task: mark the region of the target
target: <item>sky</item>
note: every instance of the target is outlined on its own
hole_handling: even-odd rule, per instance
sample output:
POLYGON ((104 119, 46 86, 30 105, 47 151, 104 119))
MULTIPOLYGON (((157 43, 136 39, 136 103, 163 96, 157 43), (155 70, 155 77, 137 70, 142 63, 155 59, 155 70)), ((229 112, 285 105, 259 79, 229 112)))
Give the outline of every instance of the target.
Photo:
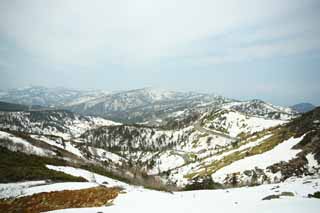
POLYGON ((320 106, 320 0, 220 0, 107 0, 48 0, 44 1, 30 0, 0 0, 0 90, 35 85, 39 86, 87 89, 123 90, 150 87, 182 91, 196 91, 220 94, 227 97, 246 100, 256 98, 282 105, 290 105, 301 102, 310 102, 320 106))

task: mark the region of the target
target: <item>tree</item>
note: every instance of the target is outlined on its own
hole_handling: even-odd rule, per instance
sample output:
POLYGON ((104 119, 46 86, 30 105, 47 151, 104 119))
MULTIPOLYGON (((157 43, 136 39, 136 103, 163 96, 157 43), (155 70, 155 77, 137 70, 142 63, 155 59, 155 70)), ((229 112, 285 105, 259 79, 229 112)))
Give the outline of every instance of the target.
POLYGON ((238 182, 237 174, 235 173, 232 174, 231 183, 232 186, 237 186, 238 182))

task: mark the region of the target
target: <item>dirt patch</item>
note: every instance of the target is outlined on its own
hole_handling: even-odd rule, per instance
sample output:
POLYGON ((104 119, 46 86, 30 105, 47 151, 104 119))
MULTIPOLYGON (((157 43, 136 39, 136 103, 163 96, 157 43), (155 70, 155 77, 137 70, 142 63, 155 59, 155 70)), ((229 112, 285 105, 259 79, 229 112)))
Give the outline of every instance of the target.
POLYGON ((106 205, 111 203, 113 199, 115 199, 121 190, 120 188, 109 188, 101 186, 92 188, 79 190, 68 190, 52 192, 46 192, 24 197, 13 199, 4 199, 0 200, 0 212, 12 213, 14 212, 35 213, 53 210, 69 208, 96 207, 106 205))

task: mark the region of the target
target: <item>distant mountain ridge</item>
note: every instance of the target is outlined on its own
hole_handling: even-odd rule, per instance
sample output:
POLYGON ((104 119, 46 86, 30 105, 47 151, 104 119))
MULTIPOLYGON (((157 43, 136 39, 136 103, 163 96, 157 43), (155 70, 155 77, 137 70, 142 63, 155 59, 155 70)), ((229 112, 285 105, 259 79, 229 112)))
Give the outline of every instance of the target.
POLYGON ((189 116, 193 116, 196 113, 200 114, 209 111, 222 108, 228 108, 236 110, 249 115, 258 116, 266 118, 287 120, 299 114, 293 109, 273 105, 260 100, 242 101, 233 100, 219 95, 194 92, 180 92, 149 88, 112 92, 97 90, 84 91, 60 88, 29 87, 24 89, 17 89, 0 92, 0 101, 29 105, 39 105, 55 109, 65 109, 83 115, 98 116, 119 122, 130 123, 141 123, 149 125, 165 125, 173 119, 178 121, 189 116))
POLYGON ((108 92, 100 90, 85 90, 85 91, 73 89, 69 89, 60 87, 54 88, 50 88, 38 86, 31 86, 33 87, 28 87, 16 89, 12 89, 0 92, 0 100, 4 102, 14 103, 18 104, 27 105, 38 105, 46 107, 54 107, 68 103, 77 99, 81 97, 82 98, 88 97, 93 98, 98 96, 107 94, 108 92))
POLYGON ((317 107, 310 103, 298 103, 300 104, 296 104, 290 107, 292 108, 292 109, 297 111, 301 113, 304 113, 312 110, 316 108, 317 107))
POLYGON ((21 111, 34 110, 38 110, 43 108, 44 107, 32 105, 28 106, 24 105, 11 103, 3 102, 0 101, 0 111, 21 111))
POLYGON ((260 100, 238 101, 215 95, 191 92, 175 92, 148 88, 126 91, 103 93, 91 91, 92 96, 86 92, 80 92, 71 98, 70 91, 59 90, 61 94, 57 96, 58 92, 41 88, 30 89, 9 98, 21 101, 36 97, 40 90, 47 94, 51 103, 56 100, 55 105, 30 111, 28 106, 8 104, 9 111, 0 111, 0 138, 2 146, 14 152, 18 151, 81 163, 88 162, 103 166, 109 171, 133 180, 140 179, 142 184, 156 179, 167 186, 192 189, 201 189, 202 180, 210 180, 221 186, 231 187, 238 186, 246 186, 283 181, 291 177, 317 174, 320 165, 312 166, 315 161, 319 162, 319 146, 317 142, 319 137, 319 108, 302 115, 290 108, 278 106, 260 100), (117 123, 106 119, 107 116, 128 121, 123 123, 117 123), (102 114, 105 118, 97 117, 102 114))

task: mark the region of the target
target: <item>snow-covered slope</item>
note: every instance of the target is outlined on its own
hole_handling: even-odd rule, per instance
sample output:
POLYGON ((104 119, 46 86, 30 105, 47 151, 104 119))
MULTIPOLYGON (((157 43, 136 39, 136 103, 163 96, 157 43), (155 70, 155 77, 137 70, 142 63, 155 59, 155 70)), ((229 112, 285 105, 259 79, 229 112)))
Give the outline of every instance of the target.
POLYGON ((298 180, 292 180, 281 184, 260 186, 256 187, 222 190, 192 191, 194 192, 180 192, 172 194, 137 188, 132 190, 127 193, 119 195, 115 200, 113 205, 106 207, 88 208, 78 209, 80 208, 57 210, 52 212, 58 213, 62 212, 67 213, 80 213, 84 212, 88 213, 105 212, 127 212, 129 208, 131 212, 150 213, 148 212, 161 213, 165 212, 186 213, 211 212, 222 212, 229 213, 240 212, 253 213, 260 212, 265 213, 269 212, 278 213, 282 213, 286 212, 295 213, 305 212, 312 213, 317 213, 320 207, 320 202, 316 199, 307 198, 308 194, 312 194, 318 190, 320 184, 319 179, 300 179, 298 180), (269 195, 279 195, 283 192, 287 192, 278 199, 268 200, 261 200, 269 195), (286 196, 288 192, 294 196, 286 196))
POLYGON ((13 89, 5 91, 0 92, 0 100, 5 102, 21 104, 26 105, 38 105, 48 107, 53 107, 58 106, 72 102, 76 102, 76 99, 79 103, 81 98, 87 100, 108 94, 110 92, 98 90, 97 91, 93 90, 88 90, 84 91, 72 89, 62 88, 51 88, 35 86, 30 86, 32 87, 28 87, 17 89, 13 89))
POLYGON ((107 206, 103 205, 95 207, 85 208, 75 208, 55 210, 50 212, 60 213, 97 212, 125 212, 129 209, 133 212, 150 212, 161 213, 166 212, 185 213, 208 212, 213 211, 230 213, 239 212, 247 212, 251 213, 260 212, 273 212, 277 213, 290 212, 304 212, 317 213, 320 207, 319 201, 314 198, 309 198, 310 194, 320 191, 320 180, 317 176, 298 178, 292 178, 280 183, 250 187, 246 187, 231 189, 207 190, 169 193, 145 189, 141 187, 133 186, 124 183, 98 174, 81 169, 71 167, 47 165, 47 167, 53 170, 62 172, 87 179, 90 182, 73 182, 49 183, 45 180, 39 181, 31 181, 20 183, 12 183, 0 184, 0 198, 18 198, 35 195, 45 192, 52 192, 56 191, 85 189, 95 187, 99 185, 112 186, 120 186, 124 189, 125 193, 119 194, 112 204, 107 206), (265 199, 271 196, 272 199, 265 199))
POLYGON ((244 114, 238 111, 225 109, 215 111, 205 116, 202 121, 202 125, 207 128, 222 132, 228 134, 233 137, 237 137, 240 133, 246 134, 250 134, 261 131, 268 128, 277 126, 286 123, 286 121, 266 118, 249 115, 244 114))
MULTIPOLYGON (((308 194, 313 194, 320 190, 320 182, 319 178, 304 177, 300 179, 292 179, 283 183, 233 189, 207 190, 169 193, 149 190, 138 187, 129 186, 125 188, 126 193, 122 193, 114 200, 113 205, 87 208, 75 208, 55 210, 49 212, 62 213, 73 213, 122 212, 126 212, 129 208, 131 212, 137 212, 146 213, 150 212, 161 213, 165 212, 186 213, 208 212, 213 211, 230 213, 239 212, 245 212, 252 213, 261 212, 266 213, 268 212, 281 213, 287 212, 294 213, 306 212, 311 213, 317 213, 320 207, 320 202, 314 198, 308 198, 308 194), (262 200, 271 195, 277 198, 269 200, 262 200)), ((48 185, 43 182, 35 182, 0 184, 0 195, 2 197, 11 195, 11 197, 20 196, 33 195, 44 192, 83 189, 98 186, 95 182, 77 183, 73 182, 57 183, 48 185), (36 184, 45 184, 38 186, 33 186, 36 184)), ((62 171, 69 173, 73 168, 61 168, 62 171)), ((85 171, 75 173, 87 178, 85 171)), ((110 178, 102 177, 100 179, 106 179, 111 182, 110 178)))
POLYGON ((2 131, 0 131, 0 139, 1 141, 0 146, 4 147, 12 151, 17 152, 24 152, 28 154, 31 154, 41 156, 54 156, 57 154, 50 150, 41 148, 38 147, 33 145, 24 139, 19 137, 15 136, 12 134, 2 131))
MULTIPOLYGON (((2 113, 4 128, 15 130, 31 132, 30 137, 66 151, 81 159, 102 163, 135 175, 139 172, 141 176, 147 175, 158 176, 163 182, 173 184, 179 187, 183 187, 193 182, 194 177, 211 175, 223 168, 242 159, 262 153, 275 149, 276 145, 283 143, 295 134, 296 130, 286 130, 289 121, 269 119, 245 114, 229 109, 224 109, 211 113, 206 113, 198 119, 183 128, 171 129, 138 125, 119 125, 99 118, 79 116, 72 113, 63 111, 11 112, 2 113), (65 140, 47 135, 63 136, 65 140), (202 127, 198 127, 199 123, 202 127)), ((232 174, 225 174, 219 182, 228 185, 232 174)), ((241 185, 246 185, 243 181, 249 178, 239 174, 241 185)), ((271 160, 269 166, 280 162, 279 159, 275 162, 271 160)), ((290 153, 289 147, 284 153, 290 153)), ((273 172, 269 179, 275 177, 273 172)), ((248 167, 244 171, 253 169, 248 167)), ((310 154, 310 151, 304 154, 310 154)))
POLYGON ((11 112, 0 112, 0 128, 7 128, 13 130, 39 134, 57 135, 66 138, 75 137, 92 128, 103 126, 117 125, 119 124, 102 118, 89 116, 82 116, 75 114, 71 112, 60 110, 44 110, 42 111, 33 111, 11 112))
POLYGON ((112 120, 115 120, 134 123, 140 123, 144 122, 150 124, 154 124, 163 123, 168 118, 174 118, 180 115, 184 114, 184 117, 190 113, 190 108, 198 111, 204 109, 209 106, 218 106, 230 100, 219 96, 208 94, 189 92, 176 92, 156 89, 148 88, 118 92, 117 92, 82 103, 65 105, 65 108, 82 114, 97 115, 105 117, 112 120))
POLYGON ((257 100, 242 102, 227 99, 217 96, 198 93, 181 93, 149 89, 117 92, 103 95, 95 98, 83 96, 69 100, 62 104, 82 113, 111 113, 107 115, 134 121, 138 120, 150 124, 162 124, 153 126, 138 124, 118 124, 102 118, 89 116, 82 116, 69 111, 61 110, 38 110, 11 112, 0 112, 0 128, 8 134, 12 134, 37 148, 30 149, 30 154, 38 154, 46 149, 53 152, 45 155, 56 158, 63 156, 68 161, 91 162, 102 165, 116 173, 139 181, 139 185, 147 182, 163 184, 181 189, 195 185, 209 177, 213 181, 226 187, 252 185, 284 181, 291 177, 301 177, 319 173, 319 147, 316 142, 320 136, 319 131, 319 108, 298 118, 296 113, 290 109, 276 106, 257 100))
POLYGON ((39 105, 52 108, 67 109, 85 115, 90 115, 101 116, 111 120, 123 122, 151 124, 152 125, 162 125, 166 124, 172 120, 180 120, 195 113, 201 113, 223 107, 229 109, 233 109, 251 115, 274 119, 288 120, 297 115, 293 109, 273 105, 259 100, 245 101, 237 101, 213 94, 209 94, 196 92, 180 92, 149 88, 124 91, 109 92, 98 90, 84 91, 61 88, 29 87, 27 88, 4 91, 0 93, 0 101, 29 105, 39 105))
POLYGON ((252 100, 250 101, 237 101, 227 104, 224 105, 223 108, 228 109, 232 109, 243 113, 249 115, 257 116, 272 119, 289 120, 297 116, 298 112, 290 108, 283 107, 274 105, 263 101, 261 100, 252 100))
MULTIPOLYGON (((298 138, 291 138, 282 142, 282 143, 276 146, 271 150, 266 152, 241 159, 229 165, 224 167, 216 172, 212 176, 213 180, 217 182, 222 182, 226 180, 228 175, 236 174, 239 173, 243 173, 244 171, 255 170, 259 169, 264 170, 269 166, 281 162, 287 162, 295 158, 296 156, 302 150, 296 149, 291 149, 296 145, 302 140, 304 136, 298 138)), ((281 174, 280 173, 276 174, 273 174, 272 177, 273 178, 281 179, 281 174)))

